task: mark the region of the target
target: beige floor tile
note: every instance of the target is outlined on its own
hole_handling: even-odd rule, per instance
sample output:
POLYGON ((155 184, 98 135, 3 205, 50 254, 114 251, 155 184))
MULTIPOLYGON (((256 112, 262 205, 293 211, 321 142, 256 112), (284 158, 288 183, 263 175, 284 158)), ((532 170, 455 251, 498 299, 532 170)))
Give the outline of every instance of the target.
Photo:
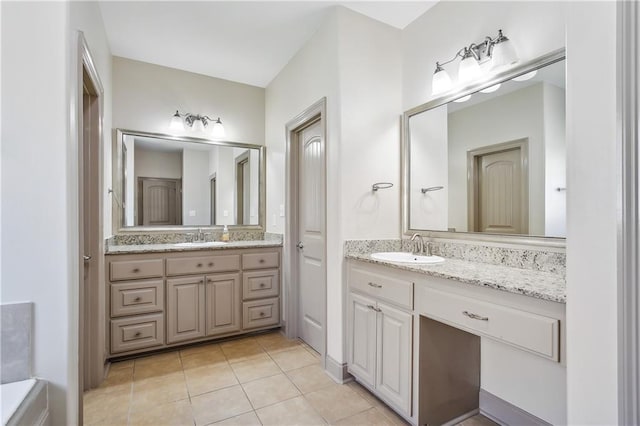
POLYGON ((461 426, 496 426, 499 425, 488 418, 480 414, 479 414, 465 420, 458 425, 461 426))
POLYGON ((132 359, 130 360, 120 361, 111 363, 109 369, 112 370, 116 370, 126 368, 133 368, 134 364, 134 360, 132 359))
POLYGON ((242 385, 252 405, 256 409, 292 398, 301 394, 290 380, 283 374, 278 375, 264 378, 249 382, 242 385))
POLYGON ((260 358, 256 359, 230 364, 240 383, 244 383, 265 377, 281 374, 282 372, 278 366, 269 358, 260 358))
POLYGON ((186 399, 184 400, 172 402, 138 410, 133 410, 129 416, 129 426, 140 425, 151 425, 155 426, 172 425, 193 425, 194 421, 190 401, 186 399))
POLYGON ((194 416, 197 426, 204 425, 233 417, 253 410, 240 385, 235 386, 208 393, 192 398, 191 402, 194 416))
POLYGON ((236 426, 260 426, 262 425, 254 411, 240 415, 220 422, 214 423, 215 425, 236 426))
POLYGON ((291 340, 287 339, 284 335, 279 332, 275 332, 257 336, 255 338, 263 348, 263 349, 270 353, 276 353, 281 351, 295 348, 301 346, 301 342, 297 339, 291 340))
POLYGON ((128 415, 121 415, 123 416, 110 417, 99 420, 94 422, 90 422, 83 418, 83 425, 88 426, 128 426, 128 415))
POLYGON ((329 386, 335 383, 324 371, 320 365, 315 364, 293 370, 291 370, 286 373, 290 379, 303 394, 318 390, 324 387, 329 386))
POLYGON ((293 349, 272 354, 271 356, 281 369, 285 371, 291 370, 318 363, 318 360, 302 347, 300 347, 293 349))
POLYGON ((100 384, 100 388, 104 388, 118 385, 131 383, 133 380, 133 367, 129 368, 120 368, 114 369, 110 368, 106 379, 100 384))
POLYGON ((305 395, 310 404, 328 421, 332 423, 342 419, 362 412, 372 407, 372 404, 364 399, 348 386, 335 384, 305 395))
POLYGON ((393 424, 398 425, 409 425, 406 421, 373 394, 366 388, 357 382, 353 381, 348 383, 348 386, 361 396, 368 402, 374 406, 383 415, 393 424))
POLYGON ((236 341, 226 342, 221 345, 224 354, 230 363, 245 361, 255 356, 264 354, 265 352, 260 344, 255 339, 251 338, 252 339, 244 339, 236 341))
POLYGON ((272 405, 256 410, 258 416, 263 425, 268 426, 286 426, 300 425, 309 426, 322 425, 327 424, 323 419, 303 397, 297 397, 292 399, 272 405))
POLYGON ((227 364, 227 360, 222 351, 218 349, 217 351, 201 352, 183 356, 181 357, 182 361, 182 368, 186 370, 187 369, 196 368, 209 365, 227 364))
POLYGON ((98 388, 84 393, 83 400, 83 415, 85 424, 93 424, 110 420, 115 422, 115 419, 125 417, 128 415, 132 396, 131 392, 132 384, 124 385, 114 386, 107 390, 98 388))
POLYGON ((176 352, 168 353, 137 359, 135 360, 134 369, 134 380, 138 380, 165 376, 182 371, 182 365, 177 350, 176 352))
POLYGON ((135 367, 152 364, 155 365, 159 363, 163 363, 168 362, 179 360, 179 351, 171 351, 173 352, 168 352, 136 358, 134 362, 135 367))
POLYGON ((193 346, 188 347, 180 350, 180 356, 182 357, 197 354, 204 353, 221 352, 220 345, 213 343, 213 344, 210 343, 206 344, 201 344, 193 346))
POLYGON ((238 384, 236 377, 230 366, 227 363, 210 366, 206 366, 184 370, 189 395, 192 397, 209 392, 238 384))
POLYGON ((395 426, 393 422, 384 416, 378 409, 375 407, 355 415, 340 420, 331 424, 343 426, 395 426))
POLYGON ((147 407, 188 398, 188 394, 184 374, 181 372, 165 376, 152 378, 135 381, 133 385, 132 408, 135 411, 147 407))

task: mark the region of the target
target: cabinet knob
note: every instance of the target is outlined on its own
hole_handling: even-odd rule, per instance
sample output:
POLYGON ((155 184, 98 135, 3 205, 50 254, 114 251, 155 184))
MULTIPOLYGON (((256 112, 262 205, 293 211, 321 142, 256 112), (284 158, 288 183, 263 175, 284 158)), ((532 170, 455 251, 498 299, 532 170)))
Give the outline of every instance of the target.
POLYGON ((264 288, 265 287, 265 283, 261 283, 259 284, 260 288, 264 288))
POLYGON ((209 262, 208 266, 211 267, 215 266, 214 265, 214 262, 209 262))
POLYGON ((139 268, 135 268, 131 271, 134 273, 136 273, 140 272, 140 269, 139 268))
POLYGON ((259 315, 261 316, 259 317, 264 317, 265 315, 265 313, 261 311, 259 315))
POLYGON ((135 298, 134 301, 135 302, 139 302, 141 301, 141 297, 139 296, 135 298))
POLYGON ((198 281, 200 282, 198 283, 203 284, 204 282, 204 280, 202 279, 198 281))
POLYGON ((262 264, 266 261, 264 259, 260 259, 259 262, 261 264, 262 264))
POLYGON ((200 267, 204 266, 201 264, 203 263, 199 263, 195 266, 200 267))
POLYGON ((207 278, 207 282, 212 282, 214 281, 210 278, 207 278))
POLYGON ((141 336, 141 332, 139 331, 135 333, 134 336, 134 337, 139 338, 141 336))

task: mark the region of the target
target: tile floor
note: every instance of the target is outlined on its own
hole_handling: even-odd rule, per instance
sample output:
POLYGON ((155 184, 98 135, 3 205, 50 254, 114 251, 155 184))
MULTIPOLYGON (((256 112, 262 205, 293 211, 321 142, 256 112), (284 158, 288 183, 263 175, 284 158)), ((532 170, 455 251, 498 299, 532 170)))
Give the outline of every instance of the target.
MULTIPOLYGON (((319 355, 303 342, 287 340, 281 333, 274 332, 220 343, 208 344, 112 364, 107 378, 99 388, 86 392, 84 396, 84 421, 86 425, 280 425, 406 425, 407 423, 364 388, 355 382, 339 385, 332 381, 321 369, 319 355)), ((493 423, 480 415, 463 422, 463 426, 486 426, 493 423)))

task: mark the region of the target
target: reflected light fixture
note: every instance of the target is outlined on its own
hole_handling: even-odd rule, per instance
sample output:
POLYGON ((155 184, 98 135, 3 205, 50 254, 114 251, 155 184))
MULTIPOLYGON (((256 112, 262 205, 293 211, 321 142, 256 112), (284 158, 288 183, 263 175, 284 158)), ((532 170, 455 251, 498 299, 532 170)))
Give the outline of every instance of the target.
POLYGON ((537 74, 537 70, 533 70, 533 71, 527 73, 513 78, 514 81, 518 81, 520 82, 528 80, 532 78, 537 74))
MULTIPOLYGON (((477 43, 473 43, 468 46, 459 49, 453 58, 444 62, 436 62, 436 68, 433 75, 432 82, 432 95, 440 94, 448 91, 454 86, 454 82, 443 67, 459 58, 461 58, 458 68, 458 83, 465 84, 482 77, 483 71, 480 65, 490 61, 490 68, 492 71, 518 62, 518 57, 511 41, 499 29, 498 34, 495 38, 487 36, 484 41, 477 43)), ((487 94, 498 89, 499 85, 482 90, 487 94)))
POLYGON ((213 119, 208 116, 188 113, 181 114, 177 109, 175 113, 172 117, 170 124, 170 129, 179 131, 185 129, 185 125, 195 132, 202 132, 210 127, 212 136, 216 138, 221 138, 225 136, 225 131, 219 116, 217 119, 213 119))

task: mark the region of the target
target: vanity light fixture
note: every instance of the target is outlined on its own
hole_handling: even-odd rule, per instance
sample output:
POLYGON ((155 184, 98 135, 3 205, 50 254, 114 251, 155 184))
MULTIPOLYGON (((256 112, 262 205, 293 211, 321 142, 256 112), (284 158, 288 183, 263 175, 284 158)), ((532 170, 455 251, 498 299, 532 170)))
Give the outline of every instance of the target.
POLYGON ((221 138, 225 136, 225 131, 219 116, 217 119, 213 119, 208 116, 197 114, 186 113, 182 114, 177 110, 172 117, 170 125, 171 130, 185 130, 185 125, 194 131, 204 131, 209 126, 211 126, 212 136, 216 138, 221 138))
MULTIPOLYGON (((495 70, 512 64, 518 62, 518 57, 511 41, 499 29, 498 34, 495 38, 487 36, 483 42, 479 43, 473 43, 459 50, 452 59, 445 62, 436 62, 436 68, 432 80, 432 94, 435 95, 446 92, 454 86, 454 82, 443 67, 457 59, 461 58, 458 69, 458 81, 461 83, 468 83, 482 76, 483 70, 480 65, 490 61, 490 69, 495 70)), ((495 85, 481 91, 489 93, 498 89, 500 85, 495 85)))

